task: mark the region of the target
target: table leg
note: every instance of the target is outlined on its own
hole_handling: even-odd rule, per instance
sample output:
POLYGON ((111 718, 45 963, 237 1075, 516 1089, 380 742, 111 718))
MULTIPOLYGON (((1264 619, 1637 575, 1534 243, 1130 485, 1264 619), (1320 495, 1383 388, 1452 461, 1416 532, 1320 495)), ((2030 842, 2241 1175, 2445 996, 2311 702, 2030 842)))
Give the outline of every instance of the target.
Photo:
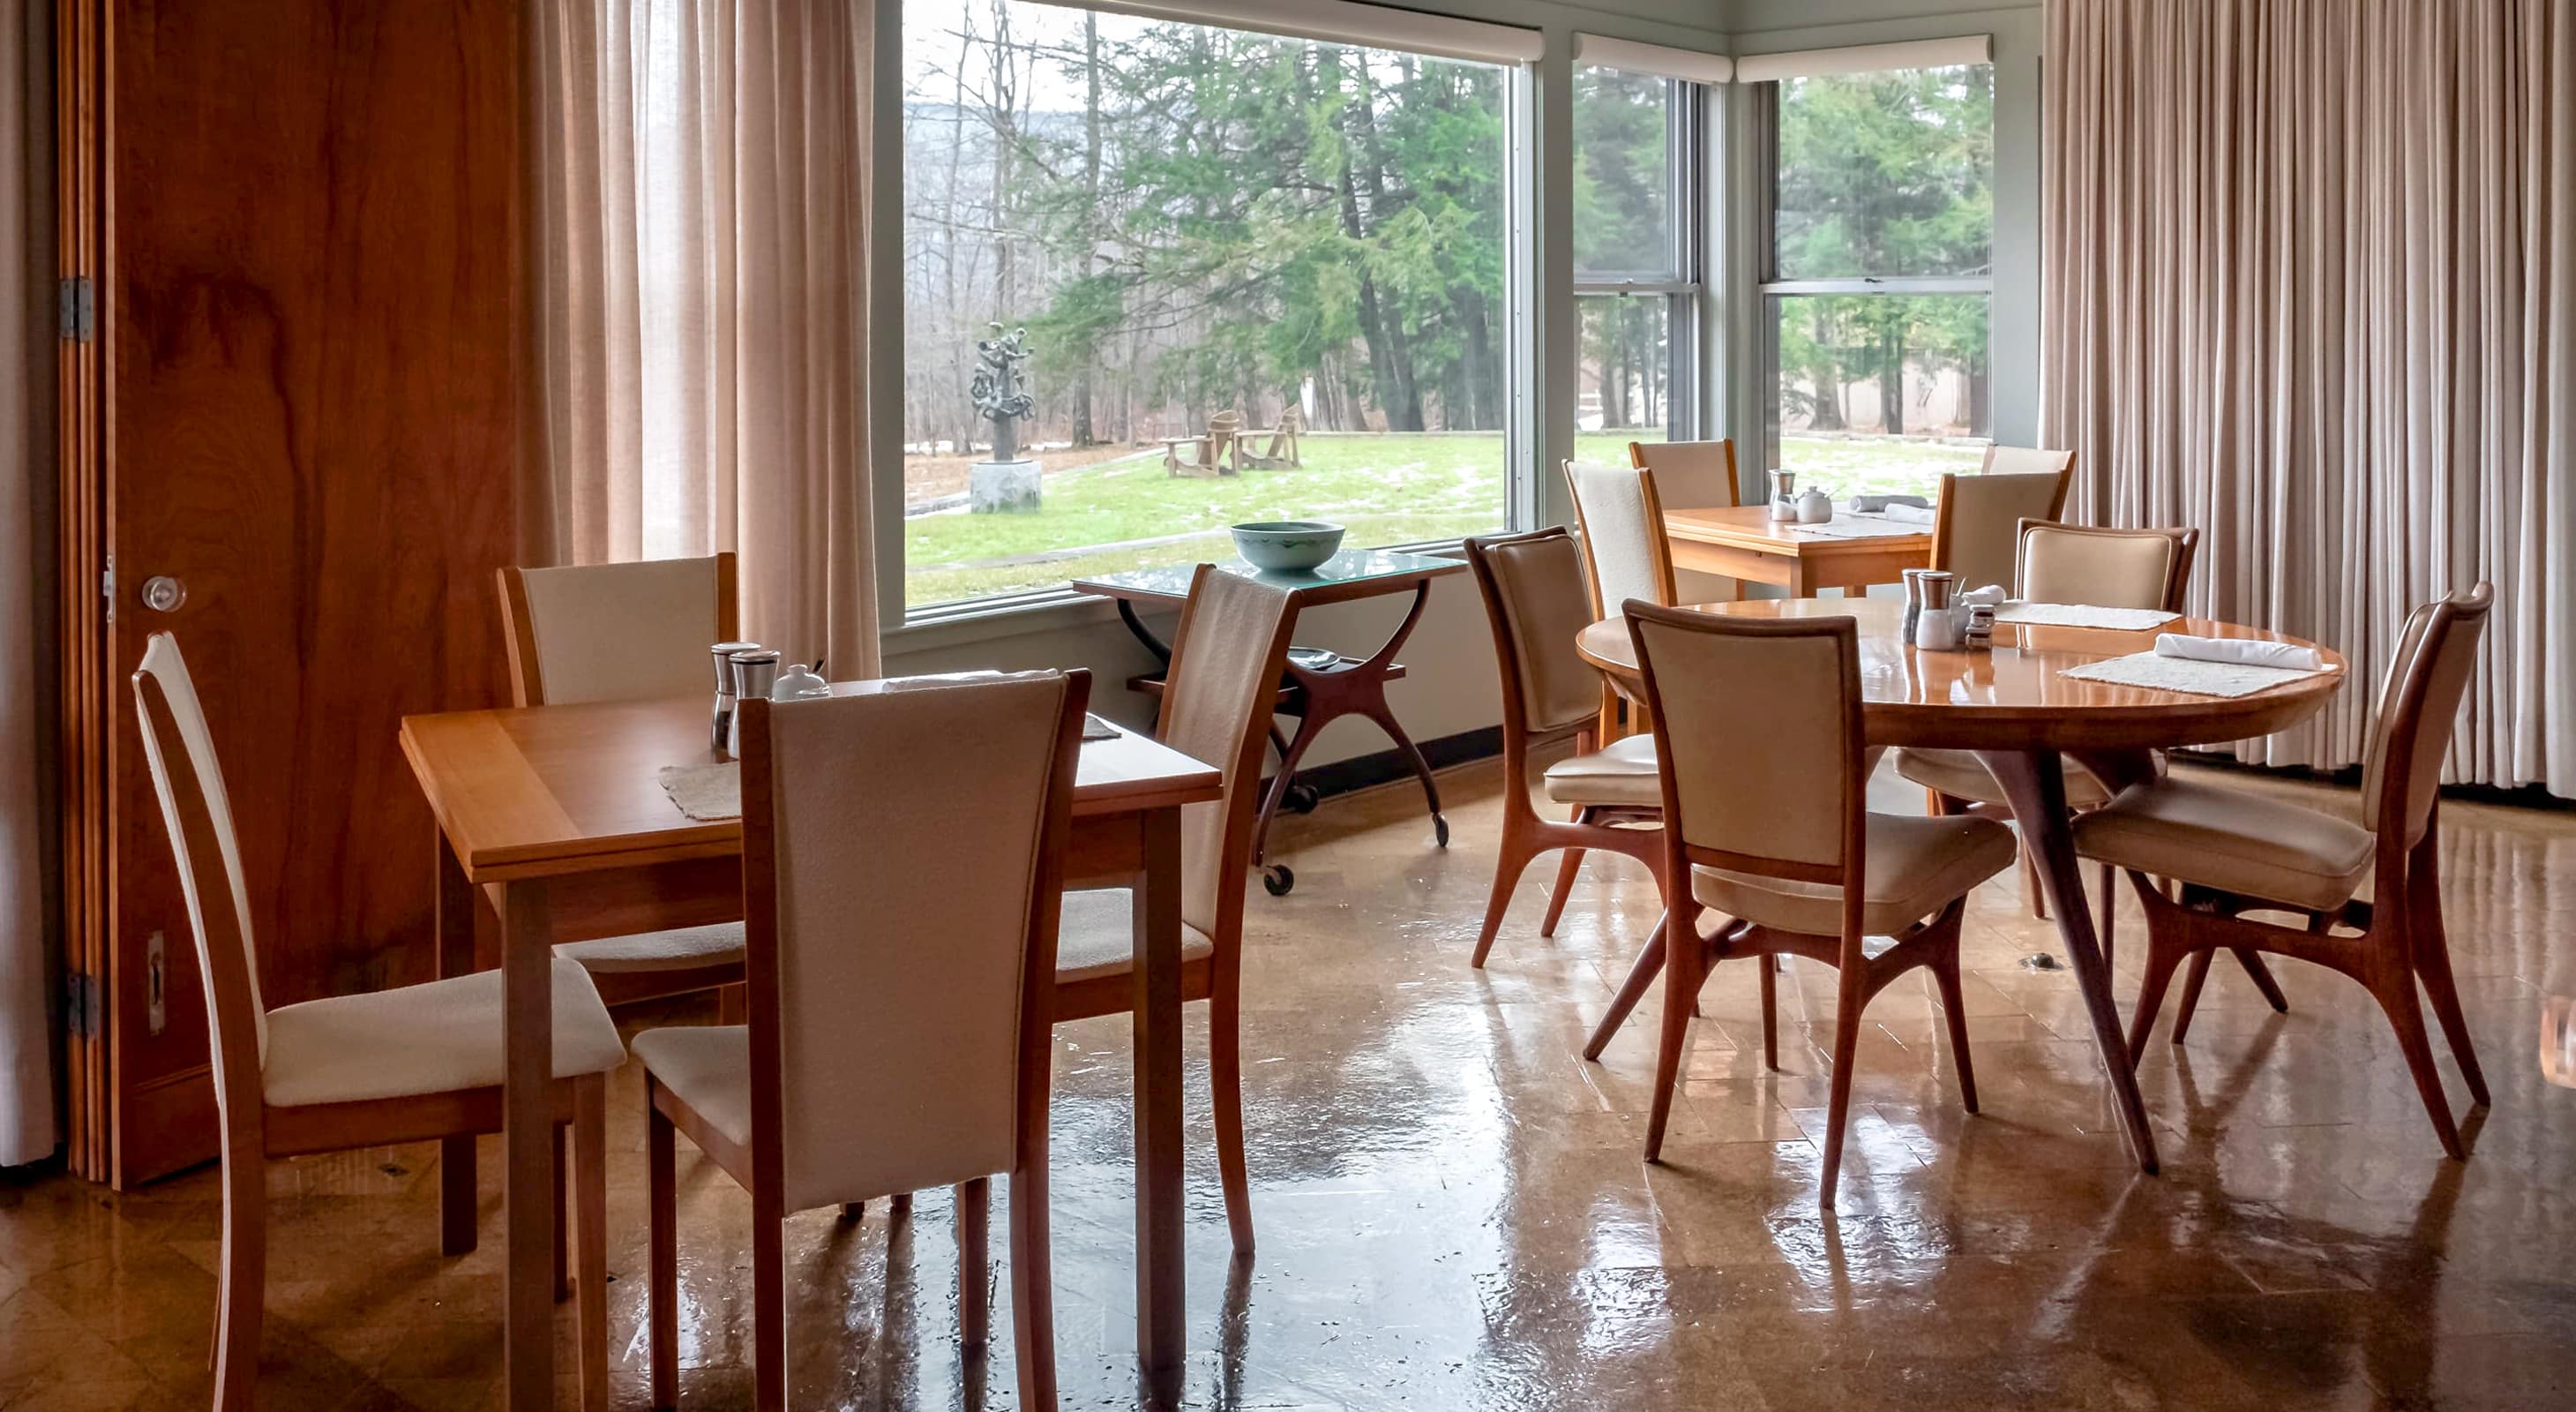
MULTIPOLYGON (((474 943, 475 913, 480 900, 442 831, 434 827, 435 876, 436 975, 442 979, 470 974, 475 968, 474 943)), ((440 1147, 440 1246, 442 1254, 455 1257, 475 1250, 478 1241, 477 1140, 469 1135, 442 1139, 440 1147)))
POLYGON ((1179 893, 1182 875, 1178 809, 1161 809, 1140 818, 1142 863, 1133 892, 1133 926, 1139 960, 1133 971, 1134 1122, 1136 1147, 1138 1355, 1146 1403, 1158 1406, 1178 1405, 1184 1368, 1185 1264, 1181 1094, 1182 1072, 1179 893))
POLYGON ((504 884, 501 936, 505 1017, 504 1146, 506 1240, 503 1307, 507 1405, 516 1412, 553 1406, 553 1264, 556 1245, 554 1185, 557 1180, 553 1148, 550 921, 543 882, 520 881, 504 884))
POLYGON ((2158 1171, 2158 1157, 2115 1006, 2109 971, 2098 948, 2094 926, 2071 836, 2060 755, 2053 749, 2033 751, 1985 751, 1978 754, 2006 794, 2042 882, 2078 981, 2133 1154, 2144 1172, 2158 1171))
POLYGON ((1126 627, 1156 658, 1163 666, 1168 667, 1172 655, 1171 648, 1141 621, 1130 599, 1121 596, 1115 600, 1119 616, 1126 627))

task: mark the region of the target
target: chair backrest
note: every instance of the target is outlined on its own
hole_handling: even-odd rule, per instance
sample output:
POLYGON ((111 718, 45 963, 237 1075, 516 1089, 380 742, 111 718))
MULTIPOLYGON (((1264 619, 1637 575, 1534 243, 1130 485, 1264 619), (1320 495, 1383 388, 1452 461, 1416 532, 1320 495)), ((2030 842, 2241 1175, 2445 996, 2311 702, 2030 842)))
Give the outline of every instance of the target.
POLYGON ((744 703, 744 848, 755 1180, 774 1172, 786 1211, 953 1183, 1015 1167, 1025 1101, 1042 1105, 1064 844, 1089 675, 1045 673, 783 704, 744 703))
MULTIPOLYGON (((2072 469, 2072 453, 2066 453, 2062 469, 2030 472, 1996 471, 1974 476, 1944 474, 1934 522, 1931 568, 1952 571, 1962 590, 2011 583, 2016 561, 2018 524, 2023 519, 2054 521, 2060 516, 2072 469)), ((1995 463, 2002 448, 1988 448, 1989 464, 1995 463)), ((2009 452, 2012 458, 2035 453, 2009 452)))
POLYGON ((2377 717, 2366 752, 2362 797, 2362 826, 2380 834, 2394 827, 2404 848, 2416 845, 2428 829, 2443 763, 2493 599, 2492 585, 2482 581, 2473 588, 2415 608, 2405 626, 2382 688, 2377 717))
POLYGON ((1573 536, 1561 526, 1525 534, 1471 538, 1465 542, 1466 555, 1486 607, 1502 679, 1506 768, 1517 768, 1531 737, 1557 734, 1592 722, 1600 707, 1602 678, 1579 654, 1575 636, 1592 621, 1580 550, 1573 536))
POLYGON ((2120 529, 2075 525, 2026 518, 2018 523, 2019 551, 2012 586, 2015 596, 2032 601, 2179 612, 2200 537, 2199 529, 2120 529))
POLYGON ((1653 476, 1645 470, 1568 460, 1562 466, 1573 498, 1596 620, 1616 614, 1621 603, 1633 598, 1659 605, 1672 605, 1677 595, 1669 546, 1664 536, 1661 504, 1653 476))
POLYGON ((1182 809, 1183 921, 1209 935, 1222 954, 1238 946, 1264 746, 1285 666, 1294 619, 1289 596, 1280 589, 1203 564, 1198 567, 1175 635, 1156 737, 1173 748, 1223 771, 1222 798, 1182 809))
POLYGON ((239 847, 221 770, 198 694, 173 634, 152 633, 133 681, 145 758, 174 854, 203 978, 216 1090, 227 1129, 250 1131, 262 1107, 262 1070, 269 1031, 258 976, 257 949, 239 847))
POLYGON ((1647 443, 1629 443, 1631 465, 1652 475, 1659 504, 1691 509, 1741 506, 1741 489, 1732 439, 1711 441, 1647 443))
POLYGON ((532 569, 508 566, 498 572, 516 704, 524 706, 639 699, 712 692, 710 645, 738 637, 735 555, 722 553, 710 557, 532 569))
MULTIPOLYGON (((1770 618, 1669 609, 1632 601, 1625 607, 1653 720, 1673 873, 1692 863, 1794 880, 1838 884, 1863 875, 1864 743, 1856 625, 1850 616, 1770 618)), ((1857 925, 1864 887, 1844 886, 1847 931, 1857 925)))
POLYGON ((2013 447, 1989 444, 1985 449, 1979 474, 2052 474, 2071 477, 2076 454, 2070 450, 2013 447))

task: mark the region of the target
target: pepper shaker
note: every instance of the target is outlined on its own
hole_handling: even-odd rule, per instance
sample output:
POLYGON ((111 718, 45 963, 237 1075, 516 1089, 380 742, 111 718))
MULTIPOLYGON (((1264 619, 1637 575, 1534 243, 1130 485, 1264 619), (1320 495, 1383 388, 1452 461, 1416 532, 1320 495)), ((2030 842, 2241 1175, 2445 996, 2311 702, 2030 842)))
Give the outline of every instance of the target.
MULTIPOLYGON (((733 689, 739 700, 767 700, 780 671, 780 654, 775 649, 755 648, 733 653, 729 660, 733 676, 733 689)), ((740 758, 740 717, 737 711, 732 717, 730 735, 725 748, 727 756, 740 758)))
POLYGON ((718 756, 730 757, 734 718, 738 706, 731 660, 734 653, 759 650, 761 644, 745 641, 727 641, 713 644, 710 649, 715 675, 715 694, 712 719, 711 748, 718 756))

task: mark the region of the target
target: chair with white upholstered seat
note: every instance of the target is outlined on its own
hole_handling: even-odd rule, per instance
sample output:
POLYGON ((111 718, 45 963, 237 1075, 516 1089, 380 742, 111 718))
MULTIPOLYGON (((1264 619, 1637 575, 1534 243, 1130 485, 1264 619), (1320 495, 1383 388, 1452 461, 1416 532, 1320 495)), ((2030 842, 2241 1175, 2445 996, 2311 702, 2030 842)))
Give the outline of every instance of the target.
MULTIPOLYGON (((1875 814, 1865 808, 1866 771, 1857 628, 1849 617, 1763 619, 1674 610, 1633 602, 1625 606, 1657 740, 1670 888, 1663 1022, 1645 1156, 1658 1160, 1685 1055, 1694 999, 1713 962, 1749 956, 1766 977, 1774 954, 1797 954, 1838 968, 1837 1004, 1820 1201, 1833 1206, 1863 1010, 1870 998, 1907 970, 1929 968, 1938 984, 1965 1108, 1977 1110, 1959 989, 1959 935, 1966 894, 2013 863, 2013 834, 1999 822, 1974 816, 1923 818, 1875 814), (1704 937, 1697 919, 1705 908, 1740 922, 1704 937)), ((1774 1047, 1766 1044, 1765 1067, 1777 1067, 1774 1047)))
MULTIPOLYGON (((1558 527, 1526 534, 1468 539, 1464 547, 1489 618, 1502 679, 1504 785, 1502 826, 1489 902, 1470 965, 1483 967, 1521 873, 1537 855, 1555 849, 1565 853, 1539 934, 1552 937, 1586 849, 1619 851, 1658 871, 1664 856, 1659 831, 1661 796, 1651 735, 1630 737, 1594 753, 1600 675, 1575 649, 1576 634, 1591 620, 1579 550, 1571 534, 1558 527), (1549 800, 1575 809, 1571 822, 1541 818, 1530 800, 1531 751, 1570 737, 1577 753, 1546 767, 1539 784, 1549 800)), ((1664 944, 1659 932, 1647 945, 1586 1052, 1591 1058, 1616 1031, 1660 966, 1664 944)))
MULTIPOLYGON (((1633 600, 1671 607, 1679 601, 1676 574, 1664 530, 1662 504, 1655 475, 1642 467, 1619 467, 1569 460, 1562 467, 1575 510, 1594 622, 1617 614, 1621 603, 1633 600)), ((1598 689, 1599 719, 1594 738, 1599 747, 1644 731, 1643 704, 1632 700, 1627 730, 1620 729, 1618 708, 1623 692, 1615 681, 1604 676, 1598 689)))
POLYGON ((986 1331, 985 1243, 991 1173, 1010 1174, 1009 1234, 1020 1407, 1056 1405, 1047 1221, 1047 1124, 1053 1054, 1049 1005, 1069 822, 1089 675, 1046 672, 792 703, 744 702, 742 722, 743 862, 750 1020, 747 1024, 648 1029, 633 1044, 646 1072, 649 1215, 648 1345, 653 1406, 677 1405, 676 1132, 751 1194, 755 1406, 785 1406, 788 1371, 784 1219, 797 1212, 946 1184, 958 1188, 962 1339, 980 1346, 986 1331))
MULTIPOLYGON (((1659 506, 1685 509, 1740 508, 1742 491, 1732 439, 1708 441, 1630 442, 1628 449, 1631 464, 1651 476, 1659 506)), ((1676 604, 1721 601, 1741 597, 1740 580, 1676 566, 1673 571, 1676 604)))
POLYGON ((1960 591, 2011 583, 2018 553, 2018 526, 2022 520, 2057 521, 2070 488, 2076 456, 2074 452, 1988 446, 1979 475, 1944 474, 1935 513, 1929 567, 1954 573, 1960 591))
MULTIPOLYGON (((1284 668, 1294 616, 1284 590, 1199 564, 1175 636, 1155 736, 1160 742, 1222 771, 1221 799, 1188 805, 1181 812, 1182 1001, 1208 1001, 1210 1083, 1220 1179, 1234 1248, 1245 1254, 1253 1249, 1243 1118, 1240 1032, 1243 911, 1261 783, 1262 750, 1277 682, 1284 668)), ((1066 896, 1052 1007, 1059 1022, 1132 1012, 1134 1000, 1134 898, 1125 888, 1073 892, 1066 896)))
MULTIPOLYGON (((154 633, 134 678, 145 757, 176 859, 203 976, 219 1119, 223 1213, 220 1244, 215 1406, 229 1410, 252 1406, 261 1339, 267 1158, 500 1132, 504 1050, 502 977, 495 972, 265 1009, 261 994, 255 930, 227 793, 208 725, 176 640, 154 633)), ((577 1314, 583 1406, 606 1407, 605 1080, 625 1057, 616 1029, 580 966, 557 959, 553 975, 554 1110, 573 1130, 577 1314)))
MULTIPOLYGON (((516 705, 537 706, 711 694, 709 646, 738 637, 735 555, 724 553, 708 557, 550 568, 503 567, 498 576, 516 705)), ((739 923, 724 923, 561 943, 555 953, 585 966, 610 1006, 740 984, 742 977, 744 927, 739 923)), ((740 1021, 738 992, 725 992, 719 1018, 729 1023, 740 1021)))
POLYGON ((2181 1043, 2215 950, 2277 954, 2326 966, 2363 984, 2387 1015, 2446 1154, 2465 1158, 2419 1005, 2418 985, 2440 1024, 2477 1107, 2491 1101, 2449 965, 2438 874, 2437 786, 2493 598, 2490 584, 2476 588, 2416 608, 2405 627, 2384 684, 2365 757, 2358 823, 2223 785, 2169 776, 2130 787, 2073 825, 2076 852, 2127 871, 2147 918, 2148 954, 2129 1041, 2131 1064, 2141 1058, 2174 971, 2191 963, 2172 1040, 2181 1043), (2242 914, 2282 910, 2307 918, 2303 927, 2281 926, 2242 914), (2180 895, 2169 899, 2153 878, 2177 883, 2180 895), (2367 901, 2354 896, 2366 877, 2373 881, 2367 901))

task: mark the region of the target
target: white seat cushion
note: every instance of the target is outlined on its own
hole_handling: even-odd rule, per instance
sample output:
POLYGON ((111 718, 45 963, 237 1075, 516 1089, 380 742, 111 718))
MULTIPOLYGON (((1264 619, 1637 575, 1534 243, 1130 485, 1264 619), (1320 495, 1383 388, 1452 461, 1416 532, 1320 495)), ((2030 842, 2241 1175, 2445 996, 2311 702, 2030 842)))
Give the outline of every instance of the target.
MULTIPOLYGON (((1976 754, 1965 750, 1907 747, 1895 751, 1894 767, 1900 777, 1953 798, 2000 806, 2009 805, 1999 784, 1976 754)), ((2061 756, 2068 804, 2073 809, 2092 809, 2106 802, 2111 794, 2100 778, 2080 762, 2061 756)))
POLYGON ((1552 764, 1544 773, 1542 790, 1551 801, 1581 806, 1621 806, 1661 808, 1662 800, 1654 738, 1650 733, 1621 738, 1599 752, 1571 757, 1552 764))
POLYGON ((752 1126, 747 1025, 655 1028, 635 1035, 633 1053, 656 1080, 673 1091, 708 1125, 734 1143, 749 1147, 752 1126))
MULTIPOLYGON (((1866 876, 1861 928, 1866 935, 1892 935, 1926 918, 2014 863, 2017 845, 2009 827, 1990 819, 1966 816, 1927 818, 1872 813, 1866 820, 1866 876)), ((1693 867, 1693 891, 1699 902, 1731 916, 1778 930, 1823 936, 1841 935, 1842 901, 1839 887, 1693 867)))
POLYGON ((741 964, 745 961, 746 927, 742 922, 655 931, 556 945, 555 954, 596 973, 643 972, 692 969, 729 964, 741 964))
MULTIPOLYGON (((504 1080, 503 973, 496 970, 390 990, 304 1002, 268 1012, 269 1034, 263 1068, 263 1093, 270 1106, 300 1106, 426 1095, 496 1086, 504 1080)), ((605 1072, 621 1064, 626 1055, 615 1026, 585 970, 559 957, 552 962, 554 1076, 560 1078, 605 1072)))
POLYGON ((2353 823, 2292 804, 2219 785, 2172 777, 2128 788, 2103 808, 2076 818, 2073 841, 2080 855, 2137 871, 2315 911, 2331 910, 2348 901, 2372 862, 2376 837, 2353 823))
MULTIPOLYGON (((1064 985, 1124 974, 1133 969, 1132 895, 1129 889, 1102 889, 1065 892, 1059 932, 1056 984, 1064 985)), ((1212 957, 1214 944, 1205 933, 1183 923, 1181 945, 1183 962, 1212 957)))

